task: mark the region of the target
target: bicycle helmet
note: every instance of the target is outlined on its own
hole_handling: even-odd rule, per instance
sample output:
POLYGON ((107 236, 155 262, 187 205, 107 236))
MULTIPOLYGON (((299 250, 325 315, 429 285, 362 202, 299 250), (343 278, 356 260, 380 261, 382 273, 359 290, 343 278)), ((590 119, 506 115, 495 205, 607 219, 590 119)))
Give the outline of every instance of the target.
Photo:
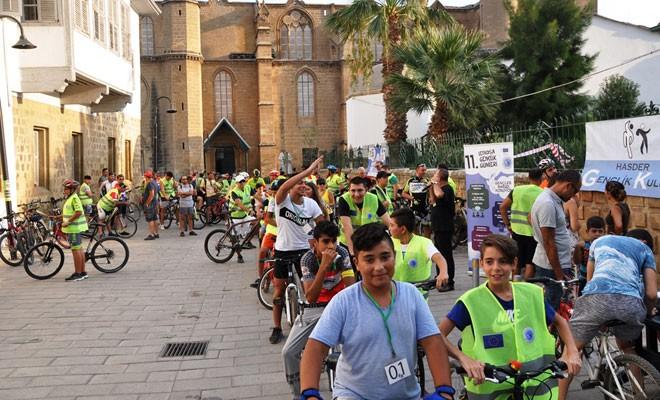
POLYGON ((63 183, 63 187, 66 188, 73 190, 74 190, 79 186, 79 182, 76 181, 72 179, 66 179, 63 183))
POLYGON ((261 173, 259 169, 254 169, 253 172, 253 176, 258 177, 260 177, 261 173))
POLYGON ((337 171, 338 170, 337 167, 331 164, 326 167, 327 169, 328 170, 333 172, 333 173, 337 171))
POLYGON ((271 170, 269 173, 270 176, 274 176, 276 177, 280 175, 280 172, 277 170, 271 170))
POLYGON ((555 163, 553 160, 546 158, 544 159, 542 159, 538 164, 538 169, 540 169, 544 171, 547 169, 554 167, 555 167, 555 163))

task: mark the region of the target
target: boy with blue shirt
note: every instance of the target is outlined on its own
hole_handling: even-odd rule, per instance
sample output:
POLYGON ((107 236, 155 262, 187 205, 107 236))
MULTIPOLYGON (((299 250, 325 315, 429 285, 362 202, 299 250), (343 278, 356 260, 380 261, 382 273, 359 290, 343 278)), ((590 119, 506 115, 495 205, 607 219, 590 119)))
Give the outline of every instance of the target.
POLYGON ((395 258, 392 241, 383 224, 371 223, 359 227, 352 236, 356 265, 363 278, 361 283, 350 286, 333 297, 312 333, 305 349, 301 365, 301 399, 321 399, 318 389, 323 360, 330 347, 342 344, 342 354, 338 361, 333 394, 334 399, 418 400, 421 396, 421 389, 415 375, 414 370, 417 360, 417 342, 424 348, 436 388, 435 392, 424 398, 441 400, 453 398, 454 390, 450 385, 450 374, 446 348, 426 302, 416 288, 411 284, 393 281, 395 258))
MULTIPOLYGON (((647 230, 635 229, 628 232, 627 236, 606 235, 596 240, 590 246, 587 268, 587 281, 582 297, 577 299, 571 321, 571 326, 578 348, 581 349, 597 335, 602 325, 611 320, 619 320, 625 324, 611 328, 613 332, 620 350, 625 353, 634 353, 634 342, 641 334, 645 317, 654 315, 657 296, 656 267, 653 251, 653 238, 647 230)), ((562 380, 561 391, 566 394, 572 378, 562 380)))

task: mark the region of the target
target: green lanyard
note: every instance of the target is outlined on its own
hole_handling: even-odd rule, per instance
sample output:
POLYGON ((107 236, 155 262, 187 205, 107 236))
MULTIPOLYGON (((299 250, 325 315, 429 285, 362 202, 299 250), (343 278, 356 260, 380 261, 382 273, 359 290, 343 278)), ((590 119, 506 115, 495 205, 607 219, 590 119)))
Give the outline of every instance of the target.
POLYGON ((362 289, 370 300, 374 305, 379 312, 384 324, 387 335, 389 345, 390 345, 392 357, 394 358, 396 357, 396 353, 393 346, 392 339, 392 335, 387 322, 392 313, 393 305, 395 299, 394 286, 392 286, 391 299, 388 309, 387 314, 383 312, 380 306, 373 297, 367 290, 363 285, 361 285, 362 289))

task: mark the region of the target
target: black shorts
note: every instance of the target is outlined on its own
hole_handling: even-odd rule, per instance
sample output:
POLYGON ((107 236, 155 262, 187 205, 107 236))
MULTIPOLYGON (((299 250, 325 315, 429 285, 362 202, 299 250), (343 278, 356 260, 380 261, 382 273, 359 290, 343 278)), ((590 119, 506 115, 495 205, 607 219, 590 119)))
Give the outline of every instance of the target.
MULTIPOLYGON (((300 261, 302 257, 308 250, 301 250, 285 251, 275 250, 275 258, 283 260, 291 260, 294 264, 299 277, 303 276, 302 275, 300 261)), ((275 261, 274 274, 275 278, 280 279, 288 279, 288 262, 284 261, 275 261)))
POLYGON ((513 231, 512 237, 516 242, 518 246, 518 267, 521 268, 521 274, 526 264, 532 264, 532 259, 533 259, 537 243, 533 236, 526 236, 517 234, 513 231))
POLYGON ((160 218, 158 218, 158 214, 155 207, 153 208, 145 208, 144 211, 145 221, 150 222, 156 221, 160 218))

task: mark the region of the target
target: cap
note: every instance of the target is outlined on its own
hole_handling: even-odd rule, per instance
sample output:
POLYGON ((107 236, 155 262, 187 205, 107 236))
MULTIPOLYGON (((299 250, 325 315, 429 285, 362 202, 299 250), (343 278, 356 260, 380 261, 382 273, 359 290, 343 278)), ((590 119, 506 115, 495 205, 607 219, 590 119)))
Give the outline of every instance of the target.
POLYGON ((152 171, 147 171, 144 173, 144 177, 149 178, 153 178, 154 176, 152 171))
POLYGON ((236 181, 237 183, 241 182, 245 182, 246 181, 246 177, 244 175, 240 174, 239 173, 236 177, 236 181))
POLYGON ((380 179, 382 178, 389 177, 391 174, 389 172, 383 171, 379 171, 376 175, 376 179, 380 179))

